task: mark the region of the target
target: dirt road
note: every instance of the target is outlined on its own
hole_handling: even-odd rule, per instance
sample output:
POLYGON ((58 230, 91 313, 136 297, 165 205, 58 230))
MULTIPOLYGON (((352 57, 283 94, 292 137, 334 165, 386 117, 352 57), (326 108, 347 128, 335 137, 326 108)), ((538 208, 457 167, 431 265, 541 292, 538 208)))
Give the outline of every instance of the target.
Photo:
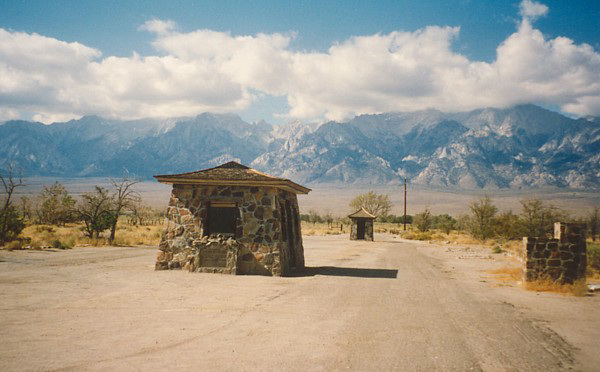
POLYGON ((131 370, 513 370, 592 370, 600 368, 596 345, 600 337, 600 296, 578 298, 552 294, 537 294, 514 287, 502 287, 482 271, 511 263, 507 258, 489 258, 489 254, 478 250, 405 242, 380 234, 377 242, 350 242, 346 236, 305 237, 307 271, 301 276, 290 278, 228 276, 215 274, 192 274, 181 271, 152 271, 156 248, 82 248, 57 252, 0 252, 0 370, 104 369, 131 370))

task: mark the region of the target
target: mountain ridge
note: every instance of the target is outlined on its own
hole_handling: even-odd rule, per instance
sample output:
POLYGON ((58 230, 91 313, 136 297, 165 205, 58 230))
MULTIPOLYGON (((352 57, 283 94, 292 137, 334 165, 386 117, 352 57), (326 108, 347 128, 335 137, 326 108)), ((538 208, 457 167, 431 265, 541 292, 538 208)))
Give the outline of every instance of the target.
POLYGON ((457 113, 445 113, 432 109, 413 112, 395 112, 357 116, 345 122, 332 121, 320 124, 296 122, 287 126, 274 126, 265 122, 247 123, 237 115, 203 113, 191 118, 143 119, 125 121, 89 116, 76 120, 48 125, 20 120, 8 121, 0 126, 0 169, 5 169, 11 164, 21 168, 26 176, 86 177, 91 176, 118 176, 126 170, 143 178, 158 174, 178 173, 211 167, 230 160, 235 160, 274 175, 306 183, 400 184, 405 176, 413 184, 469 189, 490 188, 557 187, 598 189, 600 177, 600 118, 573 119, 534 105, 522 105, 506 109, 489 108, 457 113))

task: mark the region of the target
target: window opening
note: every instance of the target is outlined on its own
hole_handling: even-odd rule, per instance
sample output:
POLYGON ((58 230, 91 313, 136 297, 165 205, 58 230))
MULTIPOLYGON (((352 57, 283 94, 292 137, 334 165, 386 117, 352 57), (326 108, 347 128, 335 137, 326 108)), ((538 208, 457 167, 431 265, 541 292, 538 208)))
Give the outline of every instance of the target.
POLYGON ((236 223, 238 215, 238 209, 235 203, 231 202, 211 202, 208 209, 208 213, 206 235, 219 234, 226 236, 235 238, 236 228, 236 223))

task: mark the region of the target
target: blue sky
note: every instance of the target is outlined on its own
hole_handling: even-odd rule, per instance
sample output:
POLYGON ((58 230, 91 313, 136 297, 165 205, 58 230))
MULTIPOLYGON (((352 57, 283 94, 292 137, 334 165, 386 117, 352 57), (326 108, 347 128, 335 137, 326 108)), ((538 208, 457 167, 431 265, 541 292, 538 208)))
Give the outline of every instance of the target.
POLYGON ((326 1, 1 1, 0 6, 0 67, 6 78, 0 77, 0 119, 31 118, 47 122, 92 114, 118 118, 186 116, 205 111, 238 113, 247 120, 263 119, 270 121, 343 119, 362 113, 417 110, 431 107, 446 111, 457 111, 489 106, 504 107, 530 101, 574 115, 600 115, 600 31, 600 2, 591 0, 559 1, 326 1))

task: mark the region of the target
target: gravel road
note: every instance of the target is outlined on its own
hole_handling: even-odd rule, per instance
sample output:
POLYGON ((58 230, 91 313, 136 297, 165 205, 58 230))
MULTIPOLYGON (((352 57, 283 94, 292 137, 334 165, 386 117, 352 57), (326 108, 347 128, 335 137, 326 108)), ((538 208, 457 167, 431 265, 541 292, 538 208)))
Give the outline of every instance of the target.
POLYGON ((576 297, 523 291, 520 287, 500 285, 486 270, 516 263, 506 256, 492 255, 481 249, 407 242, 379 233, 376 242, 349 241, 346 236, 305 237, 307 271, 292 278, 187 273, 182 271, 152 271, 157 247, 115 248, 78 248, 68 251, 45 252, 31 251, 0 252, 0 370, 10 370, 393 370, 599 370, 600 362, 596 346, 600 336, 600 296, 576 297))

